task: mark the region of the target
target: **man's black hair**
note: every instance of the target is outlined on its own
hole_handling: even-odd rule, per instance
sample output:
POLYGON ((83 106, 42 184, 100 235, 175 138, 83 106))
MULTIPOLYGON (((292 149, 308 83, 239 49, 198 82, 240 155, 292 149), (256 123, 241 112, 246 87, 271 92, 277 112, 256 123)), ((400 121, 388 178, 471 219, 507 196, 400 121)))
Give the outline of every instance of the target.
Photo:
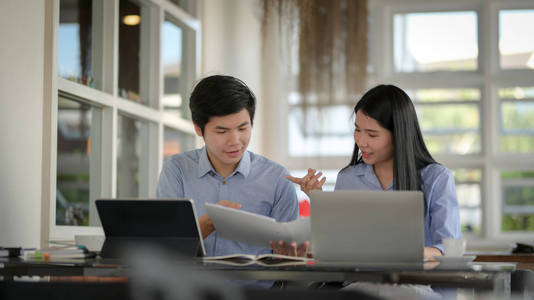
POLYGON ((192 120, 196 125, 200 127, 203 134, 206 123, 208 123, 211 117, 228 115, 240 112, 242 109, 246 109, 250 115, 251 127, 252 125, 255 111, 256 99, 253 93, 243 81, 232 76, 214 75, 205 78, 199 81, 194 88, 191 94, 189 104, 192 116, 192 120))

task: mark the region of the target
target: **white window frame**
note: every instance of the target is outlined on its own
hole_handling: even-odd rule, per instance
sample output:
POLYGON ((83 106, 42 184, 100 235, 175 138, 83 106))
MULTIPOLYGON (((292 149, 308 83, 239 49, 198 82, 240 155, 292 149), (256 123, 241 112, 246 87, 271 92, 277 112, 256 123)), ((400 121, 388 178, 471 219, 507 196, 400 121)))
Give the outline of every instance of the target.
POLYGON ((534 236, 533 232, 522 232, 506 233, 501 231, 502 215, 502 196, 500 174, 501 170, 532 170, 534 163, 534 154, 499 153, 499 140, 500 100, 498 96, 498 88, 511 86, 534 86, 534 70, 501 70, 499 62, 498 37, 498 10, 503 9, 534 9, 534 3, 526 1, 479 0, 439 2, 435 1, 401 0, 393 1, 387 0, 374 2, 374 12, 378 22, 389 23, 384 28, 384 36, 372 45, 372 49, 386 49, 373 63, 381 67, 376 67, 377 73, 370 77, 373 83, 391 82, 407 89, 419 88, 462 87, 480 88, 481 94, 480 106, 481 150, 480 154, 460 155, 450 154, 434 155, 435 159, 450 168, 474 168, 482 170, 481 192, 482 230, 480 236, 467 236, 474 245, 492 243, 506 246, 511 242, 531 240, 534 236), (478 32, 478 67, 477 71, 440 72, 430 75, 424 72, 417 74, 403 74, 393 71, 393 29, 392 22, 394 13, 442 11, 463 11, 468 10, 477 12, 478 32))
MULTIPOLYGON (((522 154, 499 153, 499 121, 500 101, 498 95, 498 88, 512 86, 534 86, 534 70, 500 70, 498 46, 498 10, 503 9, 534 9, 534 2, 523 0, 461 0, 439 1, 417 0, 374 0, 369 2, 370 25, 369 30, 370 53, 369 57, 373 72, 369 73, 368 88, 383 83, 396 84, 404 89, 437 88, 480 88, 480 124, 481 152, 467 155, 451 154, 435 154, 435 159, 451 169, 480 169, 482 174, 481 185, 482 229, 480 235, 466 235, 473 247, 485 247, 508 246, 512 242, 533 240, 534 232, 522 232, 506 233, 501 231, 502 207, 500 174, 501 170, 534 170, 534 153, 522 154), (468 10, 477 12, 478 48, 478 68, 474 71, 443 71, 428 73, 423 72, 405 73, 395 72, 393 57, 393 17, 395 13, 401 13, 442 11, 446 12, 468 10)), ((320 157, 290 157, 288 146, 288 112, 289 106, 286 97, 280 97, 279 106, 281 110, 278 121, 279 143, 272 153, 275 158, 292 170, 302 170, 312 167, 324 170, 339 169, 348 164, 350 156, 320 157)))
MULTIPOLYGON (((100 164, 90 166, 99 176, 97 181, 91 184, 91 192, 95 191, 95 198, 112 198, 116 196, 117 152, 117 136, 118 114, 122 113, 146 123, 148 134, 143 134, 141 144, 147 149, 148 157, 140 159, 144 162, 140 169, 140 197, 155 197, 157 181, 163 160, 163 129, 167 127, 196 136, 193 125, 190 120, 164 112, 161 101, 163 93, 163 78, 160 54, 161 29, 166 14, 178 21, 184 30, 184 42, 183 57, 187 60, 185 81, 192 82, 197 79, 200 73, 201 37, 201 25, 199 19, 191 15, 167 0, 140 0, 147 4, 149 13, 148 40, 141 42, 148 56, 148 62, 141 72, 146 72, 148 98, 150 102, 147 106, 118 97, 118 26, 119 0, 93 0, 93 14, 102 14, 102 24, 94 24, 93 30, 100 38, 93 38, 93 46, 96 56, 95 76, 101 79, 102 85, 98 90, 58 77, 57 45, 59 22, 59 0, 51 0, 46 3, 45 46, 45 53, 47 64, 45 78, 51 78, 45 81, 45 90, 47 94, 44 105, 47 123, 43 129, 44 158, 50 166, 50 174, 43 179, 43 186, 50 186, 49 190, 43 189, 43 217, 48 211, 49 227, 42 229, 45 237, 55 240, 61 239, 72 240, 76 234, 103 234, 101 226, 74 226, 56 225, 57 122, 58 94, 69 95, 100 107, 102 111, 100 124, 93 124, 93 129, 100 131, 95 134, 100 137, 100 151, 93 154, 100 157, 100 164)), ((95 202, 90 199, 90 216, 96 216, 95 202)), ((197 137, 196 144, 201 143, 197 137)))

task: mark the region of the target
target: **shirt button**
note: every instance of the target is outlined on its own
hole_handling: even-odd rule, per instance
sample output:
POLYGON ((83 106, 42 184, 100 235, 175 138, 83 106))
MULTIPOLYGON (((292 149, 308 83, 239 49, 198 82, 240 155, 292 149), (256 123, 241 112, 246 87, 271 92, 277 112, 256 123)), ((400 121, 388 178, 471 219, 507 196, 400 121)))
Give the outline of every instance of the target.
POLYGON ((226 184, 226 181, 223 181, 222 183, 223 185, 226 184))

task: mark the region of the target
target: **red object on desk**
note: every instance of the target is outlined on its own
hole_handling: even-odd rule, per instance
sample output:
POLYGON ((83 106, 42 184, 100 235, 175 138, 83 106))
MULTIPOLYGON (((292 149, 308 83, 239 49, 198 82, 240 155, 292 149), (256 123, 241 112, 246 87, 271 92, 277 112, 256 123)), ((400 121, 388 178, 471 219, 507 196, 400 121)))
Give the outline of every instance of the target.
POLYGON ((308 200, 301 200, 303 201, 299 201, 299 216, 302 217, 309 217, 310 215, 310 204, 308 200))

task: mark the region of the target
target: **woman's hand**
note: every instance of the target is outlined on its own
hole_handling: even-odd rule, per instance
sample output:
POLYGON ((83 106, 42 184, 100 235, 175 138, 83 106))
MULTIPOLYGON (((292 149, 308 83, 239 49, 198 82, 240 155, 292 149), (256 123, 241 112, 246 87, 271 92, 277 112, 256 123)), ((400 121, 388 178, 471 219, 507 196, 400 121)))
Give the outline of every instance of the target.
POLYGON ((283 241, 279 240, 278 243, 274 242, 275 241, 270 241, 270 245, 273 250, 274 255, 275 254, 279 254, 283 255, 292 256, 304 257, 308 255, 309 241, 306 241, 302 243, 303 244, 297 246, 297 242, 292 242, 287 244, 283 241))
POLYGON ((430 261, 435 261, 435 256, 442 256, 442 255, 441 251, 437 248, 433 247, 424 247, 424 258, 430 261))
POLYGON ((322 187, 326 180, 326 176, 319 180, 323 174, 322 172, 316 173, 318 171, 309 167, 307 175, 301 178, 295 177, 289 175, 285 175, 287 179, 296 184, 300 185, 300 189, 309 196, 309 191, 314 190, 322 190, 322 187))

